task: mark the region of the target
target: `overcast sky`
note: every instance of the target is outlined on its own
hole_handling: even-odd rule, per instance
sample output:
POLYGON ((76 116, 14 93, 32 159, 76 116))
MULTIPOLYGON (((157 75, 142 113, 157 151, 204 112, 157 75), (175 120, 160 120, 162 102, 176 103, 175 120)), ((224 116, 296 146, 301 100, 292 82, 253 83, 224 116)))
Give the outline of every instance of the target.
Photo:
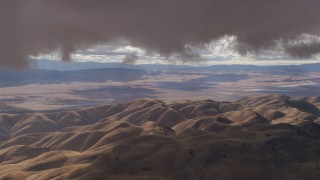
POLYGON ((34 57, 59 56, 61 60, 102 61, 122 61, 126 63, 135 63, 139 62, 194 63, 219 62, 256 63, 267 62, 271 64, 280 62, 295 63, 317 62, 320 46, 320 1, 316 0, 1 0, 0 5, 0 66, 15 67, 27 67, 27 60, 34 57))

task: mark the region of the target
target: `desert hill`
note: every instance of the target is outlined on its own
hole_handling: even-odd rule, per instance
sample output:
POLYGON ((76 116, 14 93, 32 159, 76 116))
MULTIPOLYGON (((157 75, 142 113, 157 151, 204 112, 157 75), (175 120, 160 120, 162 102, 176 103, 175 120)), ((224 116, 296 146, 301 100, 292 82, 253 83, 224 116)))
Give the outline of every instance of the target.
POLYGON ((259 179, 320 179, 320 97, 291 97, 280 95, 269 95, 265 96, 244 98, 233 102, 217 102, 212 100, 192 101, 181 101, 168 104, 158 100, 148 99, 139 99, 123 104, 109 105, 73 111, 49 113, 11 114, 0 114, 0 179, 120 179, 259 179))

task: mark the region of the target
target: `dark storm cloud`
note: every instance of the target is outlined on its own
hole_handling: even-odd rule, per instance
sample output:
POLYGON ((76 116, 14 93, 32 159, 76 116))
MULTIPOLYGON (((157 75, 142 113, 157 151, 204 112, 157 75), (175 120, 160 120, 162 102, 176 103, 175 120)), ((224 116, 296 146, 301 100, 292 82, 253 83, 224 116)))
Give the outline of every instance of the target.
MULTIPOLYGON (((286 42, 291 39, 297 38, 302 34, 320 35, 320 1, 316 0, 0 0, 0 53, 2 66, 25 66, 28 55, 36 55, 60 49, 62 53, 62 59, 70 59, 70 53, 76 50, 104 43, 112 42, 117 38, 125 38, 131 45, 143 48, 149 52, 156 52, 166 56, 173 54, 188 54, 185 49, 185 45, 203 45, 226 35, 235 35, 238 40, 237 50, 242 53, 250 51, 254 52, 272 47, 276 40, 286 42)), ((320 52, 319 45, 305 44, 285 47, 290 55, 307 56, 320 52)))
POLYGON ((315 44, 302 45, 298 45, 290 47, 287 47, 286 50, 288 53, 294 56, 301 57, 308 57, 313 54, 319 53, 320 51, 320 43, 313 43, 315 44))

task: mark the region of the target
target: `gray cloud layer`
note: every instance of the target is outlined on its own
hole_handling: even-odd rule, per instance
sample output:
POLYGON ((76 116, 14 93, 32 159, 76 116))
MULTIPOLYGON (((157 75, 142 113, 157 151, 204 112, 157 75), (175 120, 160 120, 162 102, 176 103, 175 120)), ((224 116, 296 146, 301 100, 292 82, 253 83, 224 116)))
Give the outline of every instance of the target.
POLYGON ((129 41, 131 45, 141 47, 150 52, 156 52, 163 55, 178 54, 188 54, 185 49, 185 44, 202 45, 225 35, 235 35, 239 42, 237 49, 240 53, 253 52, 272 47, 276 40, 284 42, 285 48, 289 54, 299 56, 307 57, 320 51, 320 44, 295 44, 285 43, 297 38, 302 34, 320 35, 320 1, 316 0, 0 0, 0 66, 24 67, 27 63, 26 58, 30 55, 35 55, 61 49, 63 59, 70 59, 70 53, 77 49, 114 41, 115 38, 124 38, 129 41))

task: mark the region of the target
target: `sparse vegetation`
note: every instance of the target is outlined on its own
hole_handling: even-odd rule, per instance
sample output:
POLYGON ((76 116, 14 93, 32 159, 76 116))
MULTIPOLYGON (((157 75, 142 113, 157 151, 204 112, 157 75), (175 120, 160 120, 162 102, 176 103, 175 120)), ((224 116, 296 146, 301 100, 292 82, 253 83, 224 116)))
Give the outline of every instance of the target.
MULTIPOLYGON (((0 172, 7 172, 0 175, 0 179, 20 179, 17 177, 43 179, 47 178, 78 179, 175 179, 183 177, 183 179, 257 179, 263 174, 267 180, 281 177, 283 179, 318 179, 320 174, 320 148, 319 117, 315 114, 311 114, 316 117, 312 120, 302 119, 313 112, 283 104, 283 96, 275 95, 264 97, 245 98, 235 102, 223 103, 212 101, 188 101, 165 104, 164 102, 150 99, 142 99, 119 105, 110 105, 68 112, 0 115, 0 124, 4 133, 0 145, 0 172)), ((313 104, 314 108, 319 108, 320 102, 313 99, 300 99, 313 104)))

